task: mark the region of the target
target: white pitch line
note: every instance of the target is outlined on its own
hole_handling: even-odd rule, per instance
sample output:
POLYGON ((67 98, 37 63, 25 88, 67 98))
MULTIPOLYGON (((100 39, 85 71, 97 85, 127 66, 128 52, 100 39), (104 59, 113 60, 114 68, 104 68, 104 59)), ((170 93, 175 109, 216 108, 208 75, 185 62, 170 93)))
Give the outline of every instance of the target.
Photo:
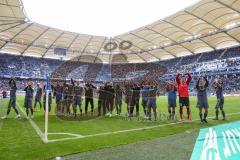
POLYGON ((39 136, 43 142, 45 142, 44 135, 42 131, 40 129, 32 119, 27 117, 26 113, 24 112, 21 106, 17 103, 17 105, 20 110, 28 120, 29 121, 31 125, 39 136))
MULTIPOLYGON (((176 123, 171 123, 159 125, 152 126, 148 127, 138 128, 126 130, 117 131, 109 132, 100 133, 96 134, 88 135, 77 137, 66 138, 56 139, 50 140, 47 142, 54 142, 63 141, 76 139, 85 138, 94 137, 98 136, 109 135, 123 133, 135 131, 147 130, 156 128, 160 128, 161 127, 174 125, 179 124, 184 122, 174 122, 176 123)), ((230 117, 234 115, 240 114, 240 112, 236 112, 238 113, 227 114, 228 117, 230 117)), ((192 120, 192 122, 197 121, 199 121, 199 119, 194 119, 196 120, 192 120)), ((211 118, 215 118, 213 117, 208 117, 211 118)))
POLYGON ((69 135, 75 137, 82 137, 82 135, 69 133, 62 132, 58 132, 56 133, 48 133, 48 135, 69 135))
MULTIPOLYGON (((125 130, 116 131, 100 133, 97 134, 87 135, 84 136, 84 135, 69 133, 61 132, 53 133, 49 133, 47 134, 54 135, 69 135, 74 137, 72 137, 49 140, 46 142, 54 142, 70 140, 75 139, 86 138, 99 136, 115 134, 122 133, 130 132, 135 131, 147 130, 151 129, 158 128, 166 126, 174 125, 179 124, 184 122, 173 122, 175 123, 171 123, 158 125, 147 127, 138 128, 125 130)), ((36 132, 45 144, 44 134, 43 133, 33 120, 29 118, 28 120, 36 132)), ((17 102, 17 105, 20 110, 25 116, 27 119, 27 116, 25 112, 23 110, 17 102)), ((240 112, 237 113, 227 114, 227 116, 235 115, 240 114, 240 112)), ((192 120, 192 122, 200 120, 198 119, 194 119, 196 120, 192 120)), ((210 117, 208 118, 212 118, 214 117, 210 117)))

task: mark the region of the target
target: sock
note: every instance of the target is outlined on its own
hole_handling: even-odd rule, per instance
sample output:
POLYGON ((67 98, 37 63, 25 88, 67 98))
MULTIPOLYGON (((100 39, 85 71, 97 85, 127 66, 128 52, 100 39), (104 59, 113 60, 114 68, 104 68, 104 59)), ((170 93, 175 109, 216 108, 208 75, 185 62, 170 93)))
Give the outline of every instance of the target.
POLYGON ((208 113, 209 112, 205 112, 204 115, 204 120, 206 120, 208 113))
POLYGON ((31 109, 31 115, 33 115, 33 109, 31 107, 30 111, 31 109))
POLYGON ((172 113, 172 119, 174 119, 175 115, 175 110, 173 110, 172 113))
POLYGON ((19 115, 19 113, 17 109, 16 108, 15 106, 14 109, 17 115, 19 115))
POLYGON ((202 115, 202 113, 199 113, 200 118, 201 122, 203 120, 202 115))
POLYGON ((183 109, 184 108, 180 107, 180 119, 183 119, 183 109))
POLYGON ((121 114, 121 104, 119 107, 119 114, 121 114))
POLYGON ((222 110, 222 114, 223 118, 225 118, 225 114, 224 110, 222 110))
POLYGON ((7 115, 9 115, 11 108, 9 107, 7 111, 7 115))
POLYGON ((170 107, 168 110, 169 116, 170 119, 172 114, 170 109, 170 107))
POLYGON ((156 122, 157 118, 157 113, 158 112, 154 111, 154 119, 156 122))
POLYGON ((190 108, 187 108, 187 119, 190 120, 190 108))
POLYGON ((216 109, 215 115, 218 120, 218 115, 219 111, 217 110, 216 109))

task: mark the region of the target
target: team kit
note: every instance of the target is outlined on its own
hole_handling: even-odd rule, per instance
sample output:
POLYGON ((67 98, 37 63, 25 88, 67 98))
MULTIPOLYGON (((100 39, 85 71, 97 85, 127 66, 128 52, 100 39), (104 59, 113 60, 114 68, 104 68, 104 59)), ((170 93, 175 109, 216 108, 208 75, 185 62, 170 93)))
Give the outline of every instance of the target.
MULTIPOLYGON (((140 82, 134 83, 130 81, 114 85, 111 83, 106 82, 98 87, 94 86, 91 82, 86 82, 84 86, 81 85, 80 81, 71 79, 70 83, 58 81, 51 85, 49 93, 45 84, 42 88, 39 82, 34 90, 32 82, 28 82, 25 88, 24 107, 26 111, 27 118, 34 118, 34 114, 37 104, 46 111, 46 101, 48 104, 48 112, 51 112, 52 104, 52 100, 55 99, 56 103, 56 115, 72 115, 73 117, 82 116, 93 115, 94 109, 94 94, 96 90, 98 102, 97 110, 98 116, 112 116, 112 114, 115 106, 117 115, 121 115, 122 111, 122 106, 123 96, 125 96, 125 102, 127 105, 127 113, 128 117, 133 117, 134 108, 136 108, 136 116, 139 116, 139 102, 141 96, 142 106, 146 120, 152 120, 152 111, 153 113, 153 120, 157 121, 157 97, 161 94, 158 88, 158 84, 156 81, 148 80, 144 80, 140 82), (82 108, 83 96, 85 100, 84 114, 82 108), (91 107, 90 113, 88 110, 89 102, 91 107), (48 102, 47 99, 47 93, 48 95, 48 102), (43 96, 43 102, 41 101, 43 96), (79 114, 77 113, 79 109, 79 114)), ((189 88, 192 78, 190 73, 185 74, 178 71, 175 80, 168 81, 163 93, 167 94, 168 104, 168 120, 175 120, 175 109, 177 106, 177 95, 179 98, 179 109, 180 121, 186 121, 191 122, 191 117, 189 88), (186 120, 184 117, 183 110, 185 106, 187 115, 186 120)), ((205 76, 199 76, 196 82, 195 88, 197 93, 197 108, 199 108, 199 115, 201 123, 207 123, 208 109, 209 108, 207 92, 208 87, 215 89, 217 101, 215 108, 215 116, 214 120, 219 120, 219 111, 221 111, 222 116, 222 120, 225 120, 224 104, 223 85, 220 78, 216 77, 211 85, 205 76)), ((8 117, 12 108, 13 108, 16 113, 16 118, 20 118, 19 112, 16 106, 17 98, 17 84, 13 77, 9 82, 10 97, 6 115, 0 118, 4 119, 8 117)))

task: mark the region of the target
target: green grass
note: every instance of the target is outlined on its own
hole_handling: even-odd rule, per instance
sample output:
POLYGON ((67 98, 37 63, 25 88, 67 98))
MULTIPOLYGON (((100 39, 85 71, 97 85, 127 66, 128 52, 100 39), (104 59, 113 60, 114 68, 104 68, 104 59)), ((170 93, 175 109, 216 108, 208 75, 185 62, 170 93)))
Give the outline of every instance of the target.
MULTIPOLYGON (((22 160, 31 159, 49 159, 58 156, 62 156, 85 151, 96 150, 96 149, 110 147, 146 140, 172 135, 183 132, 187 130, 197 130, 201 128, 237 120, 240 118, 240 114, 232 117, 228 117, 226 121, 214 121, 210 120, 208 125, 204 125, 197 121, 190 123, 185 123, 160 127, 148 130, 136 131, 129 132, 110 135, 106 135, 58 142, 44 144, 30 124, 27 119, 23 118, 19 120, 13 118, 16 114, 12 111, 9 118, 4 120, 0 120, 0 159, 24 159, 22 160)), ((165 121, 150 122, 133 120, 131 121, 120 118, 115 116, 111 118, 107 117, 103 118, 98 118, 86 121, 65 121, 54 116, 54 108, 49 118, 49 132, 66 132, 84 135, 88 135, 102 133, 112 131, 119 131, 123 130, 170 123, 171 122, 165 121)), ((239 97, 225 97, 225 110, 227 114, 240 112, 239 105, 240 101, 239 97)), ((159 97, 157 102, 158 106, 158 112, 161 112, 167 115, 167 97, 159 97)), ((35 112, 35 116, 34 121, 41 130, 44 131, 44 119, 43 112, 35 112)), ((191 96, 191 109, 192 119, 198 119, 198 110, 196 107, 196 98, 191 96)), ((209 116, 214 116, 214 108, 216 101, 216 97, 209 97, 209 116)), ((7 101, 0 100, 0 117, 6 113, 7 101)), ((50 135, 49 139, 65 138, 65 135, 50 135)), ((18 102, 21 107, 23 103, 23 97, 18 97, 18 102)), ((122 108, 126 108, 125 104, 122 108)), ((25 116, 21 113, 22 117, 25 116)), ((142 114, 142 108, 140 109, 142 114)), ((177 114, 179 109, 177 108, 177 114)))

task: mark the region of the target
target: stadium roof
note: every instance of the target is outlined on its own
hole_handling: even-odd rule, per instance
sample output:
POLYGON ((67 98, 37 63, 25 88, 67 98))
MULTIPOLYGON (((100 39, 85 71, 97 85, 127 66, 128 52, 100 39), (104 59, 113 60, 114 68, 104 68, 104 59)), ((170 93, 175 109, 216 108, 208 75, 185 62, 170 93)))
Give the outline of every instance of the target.
POLYGON ((80 34, 49 27, 44 25, 33 22, 26 15, 21 0, 0 0, 0 51, 4 53, 20 54, 28 56, 34 56, 50 58, 60 58, 54 54, 54 48, 63 48, 67 50, 67 56, 63 58, 67 60, 76 57, 95 57, 97 58, 85 58, 84 61, 96 62, 96 59, 106 62, 110 62, 114 63, 121 62, 148 62, 166 59, 205 52, 228 47, 239 45, 240 39, 240 0, 202 0, 195 4, 171 16, 126 33, 112 37, 108 37, 80 34))

